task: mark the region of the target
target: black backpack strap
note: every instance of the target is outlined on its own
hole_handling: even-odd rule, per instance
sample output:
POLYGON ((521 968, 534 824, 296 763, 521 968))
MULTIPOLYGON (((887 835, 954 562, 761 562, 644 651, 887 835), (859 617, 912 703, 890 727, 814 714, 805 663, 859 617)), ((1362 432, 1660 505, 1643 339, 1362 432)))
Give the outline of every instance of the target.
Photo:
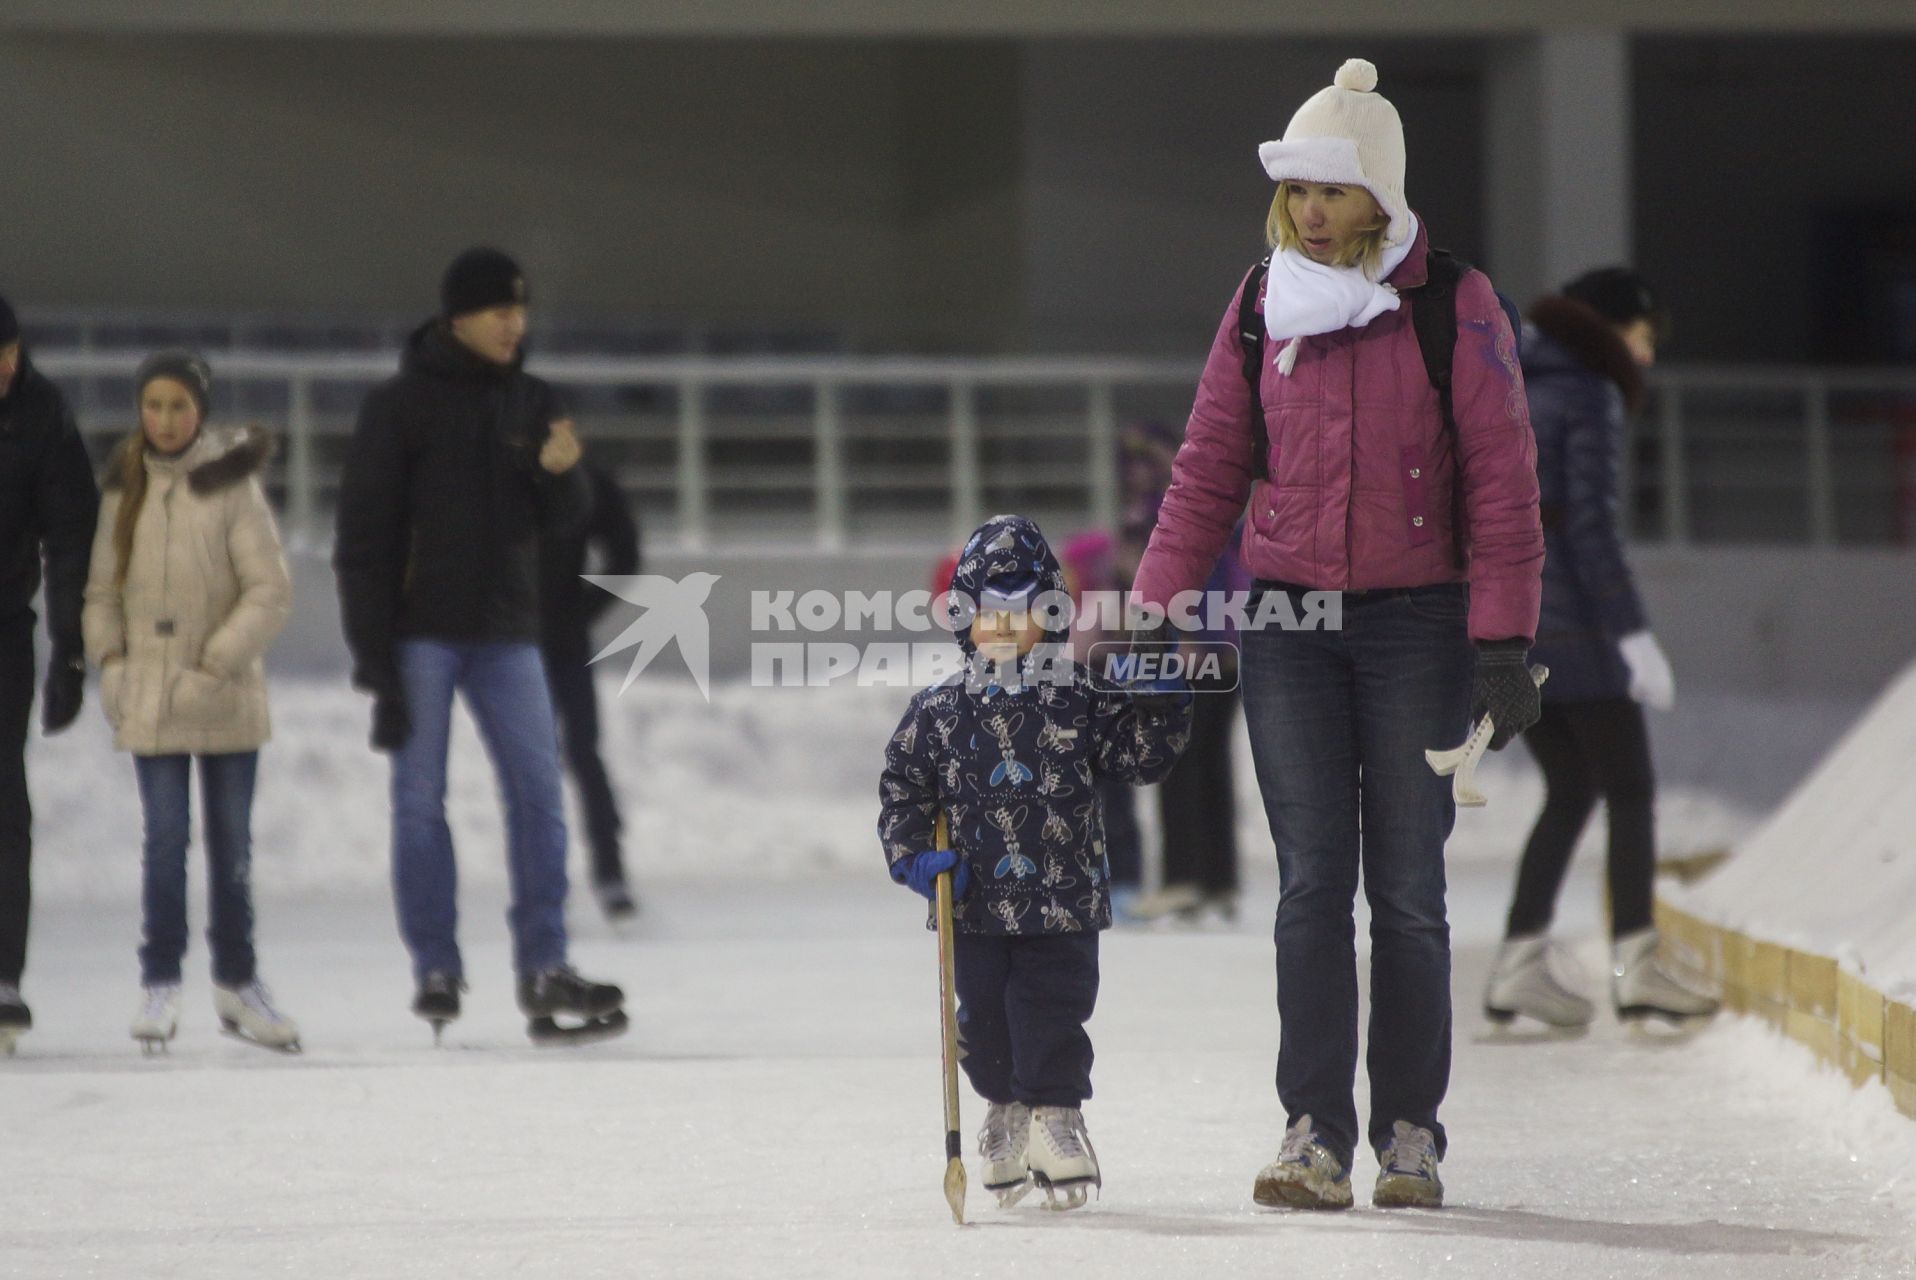
POLYGON ((1452 451, 1452 512, 1453 556, 1458 569, 1465 567, 1467 541, 1461 451, 1452 398, 1452 370, 1457 331, 1455 295, 1459 281, 1471 267, 1445 250, 1433 249, 1428 252, 1426 283, 1405 292, 1411 296, 1411 318, 1429 380, 1437 393, 1443 429, 1452 451))
POLYGON ((1268 479, 1269 443, 1261 396, 1261 383, 1266 325, 1256 306, 1271 261, 1268 255, 1249 272, 1240 296, 1238 311, 1238 338, 1243 357, 1243 375, 1249 388, 1252 446, 1253 482, 1268 479))

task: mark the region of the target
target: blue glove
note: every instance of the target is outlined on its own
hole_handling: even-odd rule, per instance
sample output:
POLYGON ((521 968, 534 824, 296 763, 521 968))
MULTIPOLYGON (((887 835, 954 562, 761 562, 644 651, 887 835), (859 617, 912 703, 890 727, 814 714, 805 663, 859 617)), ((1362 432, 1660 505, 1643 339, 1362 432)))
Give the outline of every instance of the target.
MULTIPOLYGON (((1133 679, 1121 685, 1134 707, 1152 717, 1180 713, 1192 704, 1193 694, 1188 681, 1182 676, 1165 676, 1160 673, 1151 679, 1133 679)), ((1161 665, 1179 649, 1174 634, 1167 624, 1155 629, 1141 629, 1132 633, 1128 648, 1129 655, 1135 661, 1148 660, 1153 671, 1161 671, 1161 665)))
POLYGON ((922 850, 899 859, 889 868, 895 882, 906 886, 929 900, 936 900, 935 880, 938 874, 947 870, 952 870, 952 894, 954 902, 963 897, 969 886, 969 866, 954 850, 922 850))

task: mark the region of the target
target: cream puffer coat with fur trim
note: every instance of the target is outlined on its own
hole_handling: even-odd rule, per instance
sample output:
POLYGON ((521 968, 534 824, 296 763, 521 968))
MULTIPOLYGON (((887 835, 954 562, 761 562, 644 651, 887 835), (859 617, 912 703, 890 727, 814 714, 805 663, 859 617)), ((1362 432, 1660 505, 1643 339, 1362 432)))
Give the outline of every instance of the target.
POLYGON ((207 429, 177 458, 146 457, 147 489, 135 527, 132 553, 124 582, 119 581, 112 533, 122 498, 118 451, 108 465, 85 597, 83 622, 88 658, 102 667, 101 700, 119 748, 137 755, 236 753, 258 749, 271 737, 262 655, 287 622, 292 599, 289 574, 273 516, 257 475, 271 453, 271 437, 260 428, 207 429))

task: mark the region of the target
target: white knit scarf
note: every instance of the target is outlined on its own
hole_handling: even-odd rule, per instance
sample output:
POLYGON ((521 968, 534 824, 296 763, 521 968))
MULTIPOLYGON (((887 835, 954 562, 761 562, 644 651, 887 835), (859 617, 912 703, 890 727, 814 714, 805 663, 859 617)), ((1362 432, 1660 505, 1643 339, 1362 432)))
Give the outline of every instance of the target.
POLYGON ((1417 225, 1413 216, 1408 234, 1398 245, 1385 248, 1374 280, 1358 267, 1333 267, 1317 263, 1296 249, 1284 249, 1273 254, 1266 287, 1265 314, 1267 333, 1282 347, 1276 362, 1281 375, 1292 373, 1302 338, 1365 325, 1381 314, 1398 309, 1401 302, 1394 288, 1381 282, 1404 261, 1416 239, 1417 225))

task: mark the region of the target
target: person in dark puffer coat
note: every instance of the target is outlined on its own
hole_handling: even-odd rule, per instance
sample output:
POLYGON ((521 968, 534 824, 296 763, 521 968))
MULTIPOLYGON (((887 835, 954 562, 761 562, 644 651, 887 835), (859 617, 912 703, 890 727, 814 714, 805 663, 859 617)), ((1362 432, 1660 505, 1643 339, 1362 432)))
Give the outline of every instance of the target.
POLYGON ((1532 658, 1550 668, 1541 717, 1523 739, 1545 774, 1547 800, 1524 849, 1503 943, 1486 992, 1486 1016, 1503 1023, 1521 1014, 1561 1028, 1588 1025, 1595 1013, 1590 999, 1559 980, 1550 967, 1547 932, 1571 853, 1599 797, 1607 805, 1609 833, 1607 869, 1612 911, 1614 998, 1621 1016, 1697 1017, 1715 1012, 1715 1001, 1684 986, 1660 964, 1652 918, 1655 784, 1643 705, 1667 711, 1675 697, 1671 670, 1651 632, 1618 533, 1618 458, 1628 413, 1640 409, 1644 398, 1643 373, 1668 322, 1655 294, 1636 272, 1620 267, 1594 270, 1532 306, 1523 348, 1524 375, 1538 451, 1538 472, 1546 545, 1541 614, 1532 658))
POLYGON ((26 961, 31 898, 32 814, 25 759, 36 681, 33 602, 44 581, 50 651, 41 703, 43 732, 55 734, 70 726, 81 710, 85 672, 81 626, 82 595, 99 497, 87 451, 70 408, 57 386, 32 366, 13 308, 0 296, 0 1054, 33 1025, 19 987, 26 961))
POLYGON ((970 669, 915 695, 886 749, 878 830, 893 879, 931 898, 939 871, 953 871, 956 982, 963 1066, 975 1090, 990 1103, 980 1141, 986 1185, 1008 1204, 1026 1191, 1028 1176, 1042 1185, 1077 1188, 1073 1208, 1099 1176, 1079 1108, 1091 1092, 1092 1045, 1083 1027, 1093 1011, 1098 987, 1098 932, 1111 924, 1108 864, 1096 784, 1101 777, 1150 784, 1169 774, 1188 740, 1191 713, 1188 688, 1135 697, 1070 661, 1065 651, 1068 623, 1042 629, 1046 596, 1067 599, 1060 564, 1033 521, 1002 515, 982 524, 962 550, 951 590, 978 609, 975 620, 948 613, 970 669), (941 810, 949 823, 950 850, 936 848, 935 825, 941 810))

